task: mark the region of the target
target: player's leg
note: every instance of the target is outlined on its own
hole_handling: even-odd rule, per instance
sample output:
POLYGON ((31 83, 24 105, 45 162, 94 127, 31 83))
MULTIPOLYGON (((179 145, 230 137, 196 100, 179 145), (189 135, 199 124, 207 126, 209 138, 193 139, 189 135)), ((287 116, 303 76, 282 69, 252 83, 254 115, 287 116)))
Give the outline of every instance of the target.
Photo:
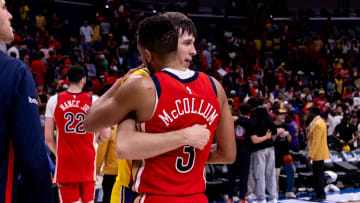
POLYGON ((116 180, 113 186, 112 190, 110 203, 122 203, 122 201, 120 201, 121 195, 121 185, 119 179, 120 178, 116 178, 116 180))
POLYGON ((122 202, 120 203, 133 203, 135 198, 138 196, 138 193, 137 193, 133 191, 129 188, 124 186, 121 186, 121 198, 122 202))
POLYGON ((78 183, 70 183, 66 184, 60 184, 59 187, 59 195, 60 203, 79 203, 81 202, 80 197, 80 187, 78 183))
POLYGON ((95 188, 95 183, 94 181, 90 181, 88 182, 81 182, 80 185, 80 191, 81 199, 82 203, 92 203, 94 202, 95 188))
POLYGON ((129 188, 122 185, 121 184, 119 180, 117 179, 114 184, 111 195, 111 203, 132 203, 137 196, 138 194, 135 192, 134 192, 129 188))

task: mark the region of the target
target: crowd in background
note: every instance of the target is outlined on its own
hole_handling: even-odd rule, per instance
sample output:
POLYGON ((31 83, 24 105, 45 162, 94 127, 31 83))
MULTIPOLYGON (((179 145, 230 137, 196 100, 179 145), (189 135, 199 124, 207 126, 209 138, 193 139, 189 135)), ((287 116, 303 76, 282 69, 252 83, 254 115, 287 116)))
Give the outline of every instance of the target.
MULTIPOLYGON (((241 103, 256 97, 272 116, 275 121, 280 113, 287 113, 284 122, 288 124, 290 133, 292 137, 291 150, 298 150, 304 148, 306 144, 305 115, 308 108, 314 105, 321 107, 321 114, 328 126, 329 146, 341 150, 345 145, 355 150, 360 144, 357 135, 359 128, 358 123, 360 99, 360 59, 359 55, 360 43, 360 29, 339 30, 331 19, 323 21, 321 31, 315 31, 308 27, 309 18, 313 15, 310 11, 299 10, 290 20, 274 20, 261 1, 246 12, 247 22, 228 23, 223 30, 215 30, 221 37, 214 39, 200 29, 196 43, 197 55, 193 58, 192 69, 202 71, 217 78, 222 84, 232 105, 233 114, 237 116, 241 103), (350 134, 334 136, 341 128, 349 128, 350 134), (351 128, 347 125, 338 125, 344 123, 351 123, 351 128)), ((47 100, 50 96, 67 88, 66 73, 69 67, 76 64, 84 66, 87 72, 87 80, 86 91, 101 95, 120 77, 130 69, 139 66, 141 62, 136 46, 136 25, 148 14, 141 9, 132 9, 129 5, 114 1, 112 5, 112 12, 97 12, 95 16, 91 16, 79 27, 74 27, 70 19, 62 19, 45 9, 34 15, 30 15, 32 8, 22 1, 18 10, 13 10, 12 14, 21 16, 13 22, 16 28, 14 43, 0 46, 2 51, 22 60, 30 67, 35 81, 40 102, 40 113, 43 114, 47 100)), ((176 9, 190 12, 199 8, 186 1, 178 1, 176 9)), ((237 15, 236 8, 241 5, 229 0, 228 14, 237 15)), ((339 15, 334 11, 334 16, 339 15)))
MULTIPOLYGON (((192 68, 215 76, 223 85, 235 111, 239 110, 239 105, 250 98, 261 97, 270 113, 281 107, 295 114, 302 135, 306 134, 303 129, 303 116, 311 105, 321 106, 323 116, 328 120, 329 136, 342 119, 343 112, 347 112, 357 118, 360 101, 359 92, 360 88, 359 55, 360 42, 358 38, 360 31, 357 27, 345 31, 339 29, 331 19, 323 21, 320 31, 315 31, 307 25, 313 12, 300 10, 289 20, 275 20, 269 15, 270 11, 260 1, 247 11, 247 20, 234 23, 224 23, 224 30, 214 30, 220 37, 208 34, 200 28, 196 46, 198 54, 193 58, 192 68)), ((30 15, 32 9, 22 0, 18 11, 11 11, 20 15, 13 23, 16 29, 14 43, 0 46, 2 50, 12 56, 23 60, 31 68, 41 102, 46 103, 47 97, 65 89, 68 85, 65 76, 70 65, 78 64, 86 67, 88 79, 86 90, 101 95, 118 78, 129 70, 141 64, 135 38, 137 24, 147 14, 141 9, 134 9, 134 5, 130 5, 115 1, 111 4, 112 12, 97 12, 95 16, 91 16, 79 27, 75 27, 69 19, 62 19, 44 8, 34 16, 30 15)), ((181 11, 190 11, 197 6, 186 1, 181 1, 172 8, 181 11)), ((241 6, 238 1, 234 2, 228 4, 237 7, 241 6)), ((159 5, 154 5, 160 11, 167 10, 159 5)), ((231 15, 231 9, 227 8, 227 12, 231 15)), ((304 143, 304 135, 299 143, 304 143)), ((338 15, 335 9, 333 16, 338 15)))

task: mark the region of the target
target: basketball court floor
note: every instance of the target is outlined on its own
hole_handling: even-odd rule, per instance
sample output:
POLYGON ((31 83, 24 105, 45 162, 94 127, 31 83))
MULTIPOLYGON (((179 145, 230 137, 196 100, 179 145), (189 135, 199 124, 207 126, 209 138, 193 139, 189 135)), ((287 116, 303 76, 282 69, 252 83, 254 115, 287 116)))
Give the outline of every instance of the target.
MULTIPOLYGON (((343 190, 339 192, 328 192, 326 201, 323 201, 323 203, 360 203, 360 188, 356 189, 351 189, 343 190)), ((307 195, 300 195, 295 199, 285 199, 283 195, 280 195, 278 203, 309 203, 310 195, 310 194, 307 195)), ((249 200, 249 203, 254 203, 257 202, 253 200, 249 200)), ((226 203, 224 202, 210 202, 213 203, 226 203)), ((235 201, 235 203, 238 203, 238 201, 235 201)))

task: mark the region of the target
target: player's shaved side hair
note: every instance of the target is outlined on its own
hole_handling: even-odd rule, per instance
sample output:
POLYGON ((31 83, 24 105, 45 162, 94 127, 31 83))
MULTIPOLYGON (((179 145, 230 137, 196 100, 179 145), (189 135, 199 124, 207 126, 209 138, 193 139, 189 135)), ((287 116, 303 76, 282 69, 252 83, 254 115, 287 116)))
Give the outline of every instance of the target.
POLYGON ((170 19, 170 20, 174 25, 179 37, 183 35, 186 32, 190 35, 194 36, 195 39, 197 36, 197 31, 195 26, 192 20, 184 14, 179 12, 167 12, 161 15, 164 16, 170 19))
POLYGON ((176 31, 173 23, 167 18, 163 16, 152 16, 146 18, 140 22, 137 32, 138 36, 138 43, 144 48, 152 52, 154 52, 160 56, 170 54, 168 53, 176 52, 177 48, 178 40, 178 35, 176 31))

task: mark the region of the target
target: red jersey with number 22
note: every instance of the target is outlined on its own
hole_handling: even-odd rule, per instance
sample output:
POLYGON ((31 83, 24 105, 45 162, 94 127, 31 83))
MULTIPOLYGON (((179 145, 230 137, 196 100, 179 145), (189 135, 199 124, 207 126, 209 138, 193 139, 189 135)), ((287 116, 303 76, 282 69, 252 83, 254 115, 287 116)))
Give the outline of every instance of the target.
POLYGON ((54 117, 56 123, 58 135, 57 138, 57 159, 55 177, 55 183, 68 183, 92 181, 95 181, 95 149, 94 145, 95 141, 95 137, 93 133, 89 133, 84 130, 83 121, 86 114, 92 103, 90 94, 84 93, 72 93, 64 91, 64 92, 59 93, 57 104, 55 108, 54 117))
POLYGON ((167 71, 163 71, 154 74, 152 77, 156 87, 158 100, 155 109, 154 113, 151 119, 141 124, 141 130, 148 132, 164 132, 176 130, 192 126, 195 124, 206 125, 211 132, 211 138, 205 148, 201 150, 188 146, 183 146, 174 150, 158 156, 138 162, 133 164, 133 177, 135 181, 132 186, 135 191, 141 193, 157 195, 172 195, 176 196, 197 194, 205 192, 206 182, 204 172, 204 168, 209 155, 213 136, 220 116, 220 107, 217 98, 216 88, 213 80, 206 74, 199 72, 194 72, 193 76, 186 79, 181 79, 174 74, 167 71))

